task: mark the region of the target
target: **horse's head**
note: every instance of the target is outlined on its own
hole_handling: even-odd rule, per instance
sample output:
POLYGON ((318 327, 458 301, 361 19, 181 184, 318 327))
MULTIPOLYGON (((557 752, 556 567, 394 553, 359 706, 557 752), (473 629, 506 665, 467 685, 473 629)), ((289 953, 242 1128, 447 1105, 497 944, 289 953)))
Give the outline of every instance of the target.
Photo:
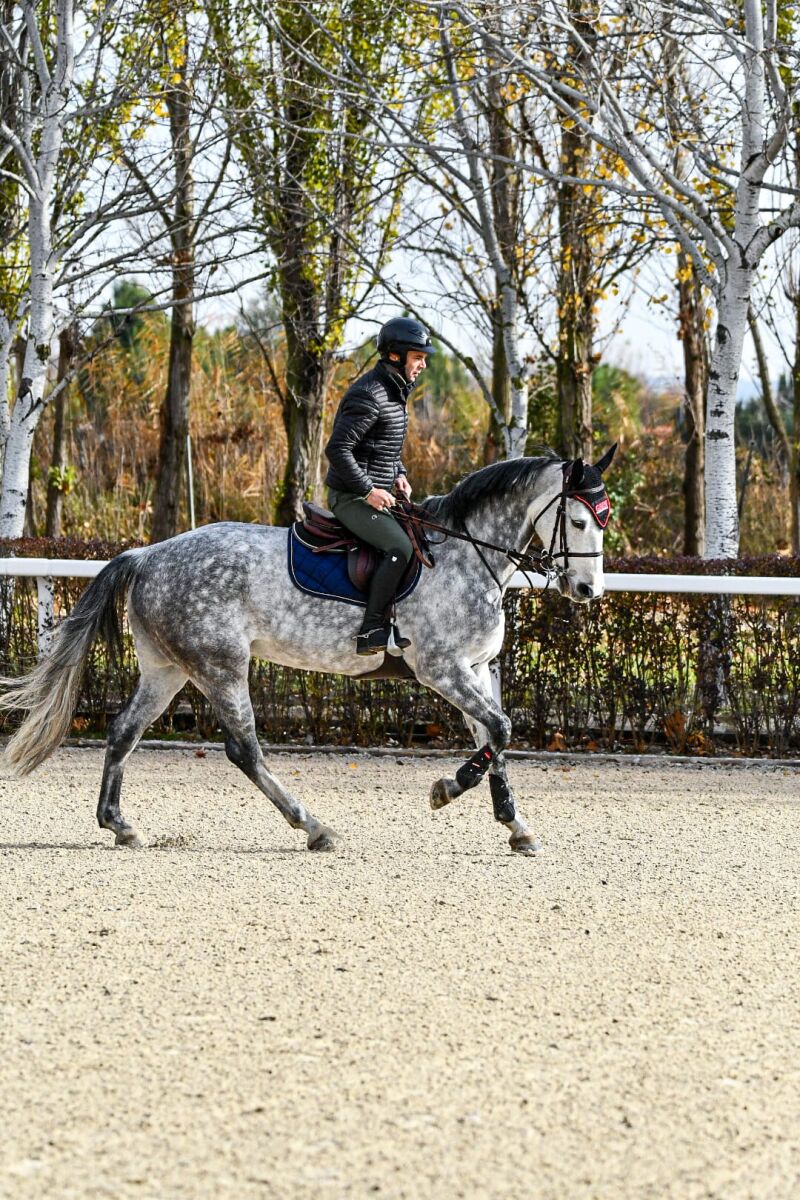
POLYGON ((612 512, 602 476, 612 461, 617 447, 615 443, 593 466, 579 459, 561 464, 561 493, 552 497, 543 510, 541 496, 531 506, 535 529, 545 549, 552 554, 558 572, 557 581, 560 593, 577 603, 586 603, 603 595, 604 588, 603 567, 603 533, 612 512))

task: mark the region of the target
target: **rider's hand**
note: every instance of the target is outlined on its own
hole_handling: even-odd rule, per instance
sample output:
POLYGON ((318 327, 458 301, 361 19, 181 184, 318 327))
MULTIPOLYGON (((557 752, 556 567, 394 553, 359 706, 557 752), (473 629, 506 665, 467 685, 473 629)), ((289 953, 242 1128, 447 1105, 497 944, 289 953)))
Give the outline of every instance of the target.
POLYGON ((403 473, 395 478, 395 491, 407 500, 410 500, 412 492, 411 486, 407 478, 403 473))
POLYGON ((395 497, 389 492, 384 489, 378 488, 373 488, 366 498, 366 503, 378 511, 389 510, 395 503, 395 497))

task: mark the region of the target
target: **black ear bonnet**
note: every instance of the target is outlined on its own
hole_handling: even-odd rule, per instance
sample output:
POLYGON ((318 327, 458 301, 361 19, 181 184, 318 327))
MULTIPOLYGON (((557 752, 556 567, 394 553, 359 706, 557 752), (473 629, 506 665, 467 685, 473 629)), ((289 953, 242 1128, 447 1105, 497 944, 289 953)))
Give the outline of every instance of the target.
POLYGON ((611 517, 611 503, 605 488, 600 470, 597 467, 577 461, 565 465, 565 476, 567 483, 569 498, 579 501, 588 509, 599 527, 604 530, 611 517))

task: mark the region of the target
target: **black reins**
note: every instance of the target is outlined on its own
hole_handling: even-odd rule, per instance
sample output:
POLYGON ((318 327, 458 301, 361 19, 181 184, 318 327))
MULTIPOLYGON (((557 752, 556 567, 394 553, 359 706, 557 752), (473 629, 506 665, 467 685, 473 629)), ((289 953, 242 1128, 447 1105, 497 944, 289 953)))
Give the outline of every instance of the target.
MULTIPOLYGON (((430 519, 423 508, 402 497, 398 499, 393 515, 404 524, 409 532, 416 526, 417 534, 423 529, 471 543, 501 593, 504 588, 481 550, 488 549, 505 555, 526 577, 530 587, 534 585, 527 572, 534 571, 547 579, 546 588, 553 580, 566 575, 570 558, 601 557, 603 552, 578 552, 569 550, 566 529, 566 503, 568 499, 581 496, 579 491, 570 491, 568 481, 572 463, 564 464, 562 489, 553 496, 538 513, 532 524, 532 536, 542 517, 558 502, 549 549, 537 548, 531 551, 520 551, 513 547, 505 547, 473 537, 462 518, 463 532, 446 527, 430 519), (563 559, 563 565, 558 562, 563 559)), ((422 559, 426 566, 432 566, 433 562, 422 559)))

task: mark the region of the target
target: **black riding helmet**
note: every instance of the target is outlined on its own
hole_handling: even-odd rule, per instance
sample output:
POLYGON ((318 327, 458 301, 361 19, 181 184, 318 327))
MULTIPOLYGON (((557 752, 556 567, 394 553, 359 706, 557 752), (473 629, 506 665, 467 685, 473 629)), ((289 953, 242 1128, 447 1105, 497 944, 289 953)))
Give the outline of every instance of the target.
POLYGON ((431 342, 429 332, 422 323, 412 318, 398 317, 391 319, 382 326, 377 336, 377 347, 381 358, 387 358, 390 352, 401 355, 401 365, 405 365, 405 354, 411 350, 422 351, 429 355, 435 353, 435 348, 431 342))

